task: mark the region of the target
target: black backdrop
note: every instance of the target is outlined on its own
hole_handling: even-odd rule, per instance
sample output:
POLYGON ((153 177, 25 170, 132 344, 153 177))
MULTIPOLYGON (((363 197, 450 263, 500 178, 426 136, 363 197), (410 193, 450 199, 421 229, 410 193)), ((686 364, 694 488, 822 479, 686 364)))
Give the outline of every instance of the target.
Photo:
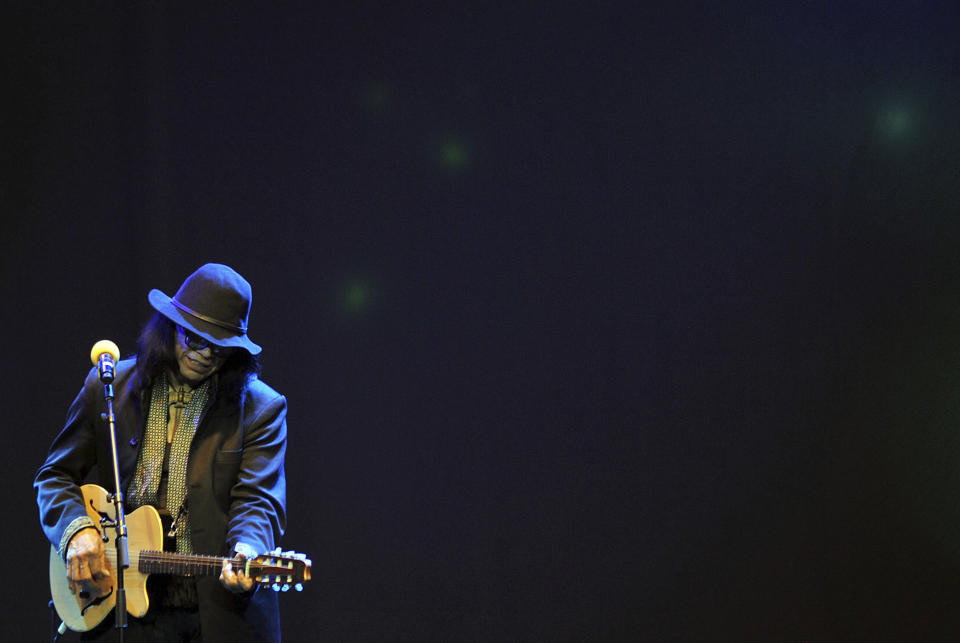
POLYGON ((413 9, 398 3, 15 2, 5 4, 0 287, 7 362, 1 370, 7 432, 6 640, 45 640, 49 626, 46 562, 30 481, 86 371, 91 343, 110 337, 127 353, 148 313, 147 290, 172 290, 206 260, 230 263, 254 284, 251 337, 264 346, 264 379, 290 398, 288 547, 311 554, 315 579, 303 594, 283 596, 283 624, 289 641, 955 640, 960 634, 960 376, 960 263, 957 11, 951 3, 735 3, 734 7, 625 3, 566 9, 562 3, 472 3, 413 9))

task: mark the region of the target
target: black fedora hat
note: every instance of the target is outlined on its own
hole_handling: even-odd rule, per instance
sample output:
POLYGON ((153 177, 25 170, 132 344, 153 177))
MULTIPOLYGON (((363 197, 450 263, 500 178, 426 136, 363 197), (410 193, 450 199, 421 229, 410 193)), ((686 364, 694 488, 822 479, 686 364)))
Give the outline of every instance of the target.
POLYGON ((148 300, 152 307, 169 319, 218 346, 243 348, 253 355, 259 354, 262 349, 247 337, 247 326, 252 298, 252 287, 238 272, 223 264, 209 263, 200 267, 185 280, 173 298, 156 289, 149 291, 148 300))

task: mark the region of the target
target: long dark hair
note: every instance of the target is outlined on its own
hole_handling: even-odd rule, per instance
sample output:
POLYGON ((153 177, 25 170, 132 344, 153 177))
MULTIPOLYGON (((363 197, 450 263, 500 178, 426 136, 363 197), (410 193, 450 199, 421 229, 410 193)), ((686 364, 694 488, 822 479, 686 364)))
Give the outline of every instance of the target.
MULTIPOLYGON (((175 356, 175 324, 159 312, 155 312, 144 326, 137 340, 137 356, 133 386, 138 392, 147 389, 158 375, 168 369, 176 371, 178 367, 175 356)), ((218 396, 225 395, 230 402, 238 403, 243 389, 248 382, 260 374, 261 366, 259 359, 245 350, 241 349, 235 351, 224 363, 218 371, 219 379, 218 396)))

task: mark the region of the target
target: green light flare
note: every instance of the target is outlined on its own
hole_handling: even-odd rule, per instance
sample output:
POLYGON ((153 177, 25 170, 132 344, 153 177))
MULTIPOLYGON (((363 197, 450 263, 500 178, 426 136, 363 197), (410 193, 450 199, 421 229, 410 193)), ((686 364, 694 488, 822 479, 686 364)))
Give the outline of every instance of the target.
POLYGON ((914 118, 910 111, 901 107, 888 107, 879 114, 878 121, 878 126, 881 133, 891 139, 901 139, 908 135, 914 128, 914 118))
POLYGON ((468 145, 464 141, 450 136, 439 141, 436 150, 436 161, 444 168, 451 171, 459 171, 467 168, 471 161, 471 153, 468 145))
POLYGON ((359 315, 364 313, 370 308, 373 296, 372 288, 369 283, 359 279, 355 279, 346 283, 343 288, 341 295, 341 304, 346 312, 353 315, 359 315))
POLYGON ((367 84, 364 93, 363 99, 365 107, 371 112, 378 113, 384 112, 389 106, 391 102, 391 93, 386 83, 374 81, 367 84))

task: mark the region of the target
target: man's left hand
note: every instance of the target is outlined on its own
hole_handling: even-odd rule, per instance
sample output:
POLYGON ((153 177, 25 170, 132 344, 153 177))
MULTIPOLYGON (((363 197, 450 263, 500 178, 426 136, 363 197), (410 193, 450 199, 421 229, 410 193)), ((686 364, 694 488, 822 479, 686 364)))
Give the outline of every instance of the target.
MULTIPOLYGON (((234 567, 230 560, 225 560, 219 579, 225 588, 232 592, 237 594, 250 591, 254 584, 254 580, 245 575, 242 566, 238 569, 234 569, 234 567)), ((236 555, 241 561, 246 559, 242 554, 236 555)))

